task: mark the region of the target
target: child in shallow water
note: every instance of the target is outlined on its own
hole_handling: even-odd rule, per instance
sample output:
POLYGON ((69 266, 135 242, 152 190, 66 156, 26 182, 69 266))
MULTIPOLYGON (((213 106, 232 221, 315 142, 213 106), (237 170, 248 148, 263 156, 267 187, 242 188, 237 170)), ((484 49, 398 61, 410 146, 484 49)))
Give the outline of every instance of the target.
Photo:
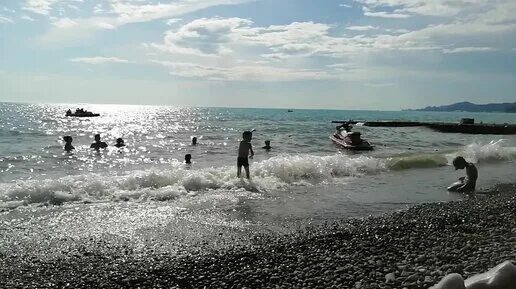
POLYGON ((252 132, 248 131, 245 131, 242 136, 243 136, 243 140, 240 143, 238 151, 237 166, 237 177, 240 177, 241 173, 242 165, 246 171, 246 175, 247 179, 250 179, 249 161, 248 158, 254 156, 254 152, 252 148, 251 142, 252 138, 252 132))
POLYGON ((477 169, 473 163, 467 162, 462 156, 457 156, 453 161, 453 165, 456 170, 461 169, 466 169, 466 177, 461 177, 458 182, 455 183, 448 187, 449 191, 465 193, 471 193, 475 191, 476 183, 478 177, 478 173, 477 169))

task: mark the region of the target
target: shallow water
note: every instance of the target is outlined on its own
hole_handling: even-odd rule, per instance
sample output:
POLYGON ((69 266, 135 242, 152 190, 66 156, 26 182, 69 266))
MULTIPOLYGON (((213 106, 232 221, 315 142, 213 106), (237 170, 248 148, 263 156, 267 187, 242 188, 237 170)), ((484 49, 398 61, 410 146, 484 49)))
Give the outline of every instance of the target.
POLYGON ((335 126, 330 120, 382 120, 457 121, 463 117, 474 117, 477 122, 516 123, 516 114, 490 113, 464 113, 296 110, 290 113, 280 109, 183 108, 151 106, 89 105, 45 105, 0 103, 0 207, 11 209, 52 204, 87 206, 91 203, 114 204, 125 202, 141 205, 159 204, 183 208, 192 212, 208 210, 213 214, 225 214, 243 222, 248 220, 266 222, 284 219, 297 220, 317 220, 382 213, 421 202, 450 200, 463 197, 448 194, 444 188, 465 172, 456 172, 449 165, 450 159, 459 154, 478 164, 480 173, 479 187, 487 187, 498 182, 514 182, 514 160, 516 156, 516 136, 471 135, 438 133, 425 128, 372 128, 358 126, 354 128, 377 147, 373 152, 358 153, 339 150, 328 138, 335 126), (256 155, 251 162, 252 182, 238 180, 235 175, 236 150, 243 130, 256 129, 252 139, 256 155), (94 133, 99 133, 111 147, 118 137, 123 137, 128 147, 120 151, 112 147, 98 153, 89 149, 94 133), (70 118, 63 116, 66 109, 80 107, 102 114, 96 118, 70 118), (62 151, 64 135, 72 135, 76 151, 68 154, 62 151), (188 168, 181 162, 186 153, 192 154, 194 164, 188 168), (271 140, 273 148, 269 153, 261 149, 264 140, 271 140), (200 140, 197 146, 189 145, 194 135, 200 140))

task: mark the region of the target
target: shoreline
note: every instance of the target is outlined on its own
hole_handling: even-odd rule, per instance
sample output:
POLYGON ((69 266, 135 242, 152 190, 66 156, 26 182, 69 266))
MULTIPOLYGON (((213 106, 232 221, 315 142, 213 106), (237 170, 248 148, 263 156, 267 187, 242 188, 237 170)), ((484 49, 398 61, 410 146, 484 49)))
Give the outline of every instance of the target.
POLYGON ((253 236, 250 242, 235 242, 222 249, 203 249, 202 243, 190 253, 181 256, 147 250, 143 253, 135 253, 123 245, 106 249, 100 242, 94 246, 99 250, 82 252, 68 256, 45 260, 34 257, 7 255, 0 250, 0 280, 6 280, 5 288, 205 288, 417 288, 428 288, 450 273, 459 273, 466 278, 486 271, 504 261, 516 259, 516 184, 503 184, 475 197, 457 201, 420 204, 404 210, 373 217, 339 220, 309 227, 298 232, 286 234, 258 234, 253 236))

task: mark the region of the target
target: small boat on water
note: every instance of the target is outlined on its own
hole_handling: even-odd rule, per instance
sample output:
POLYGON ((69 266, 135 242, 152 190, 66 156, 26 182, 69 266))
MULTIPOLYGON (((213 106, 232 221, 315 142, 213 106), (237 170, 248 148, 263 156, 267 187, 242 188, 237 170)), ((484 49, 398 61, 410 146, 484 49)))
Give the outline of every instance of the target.
POLYGON ((97 117, 101 115, 97 113, 93 113, 85 110, 76 110, 75 114, 74 112, 73 114, 70 109, 66 112, 66 116, 73 117, 97 117))
POLYGON ((361 132, 337 132, 329 137, 332 141, 336 144, 345 149, 365 151, 374 149, 372 145, 367 141, 361 138, 361 132))
POLYGON ((287 112, 293 112, 293 110, 292 109, 288 109, 287 112))

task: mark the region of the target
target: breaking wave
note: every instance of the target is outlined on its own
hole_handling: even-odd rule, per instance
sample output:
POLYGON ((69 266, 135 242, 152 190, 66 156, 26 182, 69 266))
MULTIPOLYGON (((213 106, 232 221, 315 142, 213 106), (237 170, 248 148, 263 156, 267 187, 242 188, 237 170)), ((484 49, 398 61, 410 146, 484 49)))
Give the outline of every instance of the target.
POLYGON ((196 170, 186 168, 182 163, 174 163, 168 170, 156 169, 141 171, 131 171, 122 176, 99 174, 88 174, 62 177, 58 179, 30 180, 0 184, 0 208, 13 208, 24 205, 41 203, 58 204, 69 202, 96 202, 133 200, 138 201, 154 200, 164 201, 215 190, 238 191, 242 190, 265 193, 270 190, 283 189, 293 185, 307 186, 323 183, 330 183, 340 178, 377 174, 389 170, 403 170, 438 167, 449 165, 455 156, 460 155, 473 162, 490 162, 516 159, 516 148, 503 146, 503 140, 483 144, 471 144, 456 152, 428 154, 419 154, 386 158, 381 158, 366 156, 351 156, 344 154, 325 156, 303 155, 282 155, 252 164, 253 181, 249 182, 240 180, 235 177, 235 167, 227 167, 209 168, 196 170))

